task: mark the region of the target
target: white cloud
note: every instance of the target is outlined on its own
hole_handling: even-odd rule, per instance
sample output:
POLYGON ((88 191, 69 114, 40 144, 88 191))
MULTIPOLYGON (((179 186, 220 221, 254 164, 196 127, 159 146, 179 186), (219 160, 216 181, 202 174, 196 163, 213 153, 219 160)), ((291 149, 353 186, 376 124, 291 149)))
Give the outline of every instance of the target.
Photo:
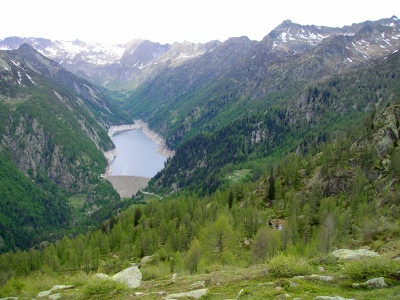
POLYGON ((147 0, 139 1, 117 0, 108 1, 78 0, 59 1, 41 0, 13 0, 2 4, 2 16, 0 20, 0 39, 9 36, 18 36, 25 37, 29 36, 68 40, 80 39, 86 41, 96 41, 104 43, 124 43, 136 38, 144 38, 164 43, 187 40, 195 42, 204 42, 216 39, 223 41, 229 37, 245 35, 252 39, 260 40, 285 19, 289 19, 297 23, 340 27, 367 20, 375 20, 396 15, 400 18, 400 4, 398 0, 383 0, 378 4, 372 5, 360 0, 349 1, 339 0, 335 1, 295 0, 282 1, 244 0, 239 1, 213 0, 194 1, 186 0, 147 0))

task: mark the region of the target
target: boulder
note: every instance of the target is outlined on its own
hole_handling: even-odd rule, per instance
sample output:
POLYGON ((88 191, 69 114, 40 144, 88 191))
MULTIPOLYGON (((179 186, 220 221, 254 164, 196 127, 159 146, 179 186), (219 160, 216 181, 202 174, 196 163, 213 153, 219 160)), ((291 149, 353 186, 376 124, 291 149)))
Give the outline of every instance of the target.
POLYGON ((333 251, 330 255, 340 260, 352 260, 370 257, 375 257, 379 256, 379 254, 373 251, 371 251, 364 249, 351 250, 349 249, 338 249, 340 250, 333 251))
POLYGON ((208 291, 207 287, 203 289, 194 290, 192 291, 179 293, 173 294, 168 295, 165 299, 172 299, 189 298, 198 299, 202 297, 203 296, 207 295, 208 291))
POLYGON ((142 267, 149 263, 153 260, 153 256, 145 256, 141 259, 140 266, 141 267, 142 267))
POLYGON ((374 278, 367 281, 363 283, 353 283, 353 285, 352 286, 356 288, 361 287, 372 289, 377 289, 384 288, 388 286, 383 277, 378 277, 380 278, 374 278))
POLYGON ((365 282, 365 285, 370 288, 377 289, 384 288, 388 286, 385 281, 383 277, 378 277, 380 278, 374 278, 369 280, 365 282))
POLYGON ((142 274, 139 269, 136 265, 132 266, 132 267, 125 269, 111 277, 115 281, 116 281, 124 283, 130 288, 135 288, 140 286, 142 279, 142 274))

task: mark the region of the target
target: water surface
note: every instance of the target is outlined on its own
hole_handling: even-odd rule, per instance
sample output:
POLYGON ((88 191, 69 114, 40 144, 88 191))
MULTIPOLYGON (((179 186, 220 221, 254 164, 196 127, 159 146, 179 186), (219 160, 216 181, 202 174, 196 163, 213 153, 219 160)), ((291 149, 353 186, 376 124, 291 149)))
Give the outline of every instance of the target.
POLYGON ((120 175, 141 176, 150 178, 154 176, 164 167, 165 157, 157 152, 157 144, 144 134, 141 129, 137 129, 133 130, 128 130, 117 133, 113 135, 112 139, 119 153, 111 163, 113 176, 120 175))

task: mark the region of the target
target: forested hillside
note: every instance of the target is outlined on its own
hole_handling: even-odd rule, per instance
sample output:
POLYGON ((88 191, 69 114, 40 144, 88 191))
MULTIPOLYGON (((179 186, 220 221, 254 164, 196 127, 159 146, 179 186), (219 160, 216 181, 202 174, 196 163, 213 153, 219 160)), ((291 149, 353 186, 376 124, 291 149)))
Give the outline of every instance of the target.
MULTIPOLYGON (((102 224, 99 230, 72 239, 67 237, 47 246, 42 250, 32 248, 28 251, 4 254, 0 258, 3 285, 14 273, 15 279, 0 290, 0 295, 18 294, 22 290, 29 289, 29 283, 19 276, 34 276, 40 273, 43 279, 52 274, 60 274, 64 271, 73 272, 81 270, 87 273, 96 272, 112 274, 145 256, 152 256, 149 262, 140 266, 144 282, 156 291, 158 285, 151 285, 152 281, 170 277, 173 273, 188 274, 214 273, 222 269, 253 266, 258 271, 258 264, 266 263, 263 273, 247 275, 258 283, 269 278, 311 274, 315 264, 327 264, 330 273, 337 268, 335 263, 322 257, 338 248, 354 248, 366 245, 371 249, 388 255, 376 262, 371 261, 369 266, 362 274, 346 265, 345 272, 347 279, 367 279, 371 276, 384 276, 394 288, 399 284, 396 275, 396 265, 392 258, 400 256, 399 231, 400 195, 398 191, 400 153, 398 149, 399 136, 400 104, 392 104, 379 111, 371 118, 365 120, 364 125, 352 128, 315 146, 305 155, 290 153, 275 162, 273 169, 265 171, 257 181, 249 182, 237 176, 235 180, 230 179, 225 188, 214 193, 210 196, 200 197, 192 193, 177 193, 162 200, 151 200, 145 195, 137 195, 134 199, 137 204, 102 224), (317 257, 321 258, 307 265, 304 260, 317 257)), ((75 293, 75 297, 110 296, 111 290, 96 288, 96 281, 89 281, 93 288, 87 288, 75 293)), ((352 287, 344 278, 340 292, 354 295, 364 290, 352 287)), ((212 280, 204 284, 216 291, 221 287, 212 280)), ((304 295, 304 289, 287 289, 294 294, 304 295)), ((115 297, 126 295, 123 288, 114 286, 118 291, 115 297)), ((62 280, 78 282, 78 278, 70 277, 62 280)), ((311 296, 319 292, 311 290, 311 296)), ((254 293, 260 288, 255 287, 254 293)))
POLYGON ((224 184, 226 175, 231 170, 233 166, 254 169, 256 178, 260 173, 260 164, 266 169, 274 161, 283 157, 289 152, 293 152, 306 154, 337 132, 353 126, 359 126, 367 116, 382 108, 390 101, 395 101, 400 93, 400 56, 398 52, 383 60, 379 60, 372 64, 349 73, 333 76, 326 80, 316 83, 309 84, 300 89, 284 104, 274 106, 265 111, 254 113, 230 123, 221 129, 197 135, 177 149, 175 157, 168 161, 167 165, 160 173, 156 175, 153 182, 156 189, 187 189, 198 191, 202 194, 212 192, 224 184))
POLYGON ((94 81, 100 82, 109 75, 117 92, 97 87, 67 71, 26 44, 14 50, 0 52, 0 297, 14 296, 31 298, 42 297, 40 292, 62 284, 71 284, 62 295, 71 299, 99 299, 138 297, 149 299, 174 298, 166 293, 203 287, 209 298, 279 299, 292 298, 316 299, 326 293, 357 299, 397 299, 400 285, 398 261, 400 254, 400 148, 400 20, 394 17, 337 28, 305 26, 285 21, 259 42, 242 37, 199 45, 177 43, 167 47, 148 42, 131 45, 130 54, 104 67, 91 65, 89 61, 70 69, 113 70, 106 76, 99 73, 94 81), (175 154, 150 182, 148 189, 123 201, 102 175, 107 163, 103 153, 114 146, 106 131, 110 125, 131 123, 131 118, 141 118, 166 139, 175 154), (107 277, 131 266, 143 276, 143 283, 135 292, 107 277), (373 258, 352 262, 340 261, 329 254, 340 248, 366 248, 376 252, 373 258), (366 281, 384 279, 384 289, 371 291, 366 281), (140 57, 147 64, 119 66, 120 62, 131 63, 140 57), (120 87, 136 87, 129 92, 120 87))
POLYGON ((15 51, 0 51, 0 152, 2 163, 0 195, 2 199, 0 209, 2 213, 0 220, 2 229, 0 233, 2 241, 0 251, 29 247, 44 238, 49 239, 48 234, 52 232, 58 236, 72 230, 86 229, 88 225, 94 225, 111 216, 113 206, 121 200, 110 184, 100 179, 100 174, 104 172, 107 162, 102 152, 111 149, 113 145, 106 132, 106 126, 111 124, 126 123, 126 117, 112 106, 101 92, 89 83, 64 70, 54 62, 46 58, 27 45, 23 45, 15 51))

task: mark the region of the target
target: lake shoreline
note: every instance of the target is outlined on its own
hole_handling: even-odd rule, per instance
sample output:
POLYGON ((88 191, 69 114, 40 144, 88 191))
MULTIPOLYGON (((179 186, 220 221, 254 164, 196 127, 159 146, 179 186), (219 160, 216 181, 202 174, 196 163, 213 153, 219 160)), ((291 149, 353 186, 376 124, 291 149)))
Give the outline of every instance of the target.
MULTIPOLYGON (((111 126, 108 130, 108 134, 111 139, 113 135, 124 131, 131 130, 142 129, 143 134, 150 138, 153 142, 157 144, 157 152, 162 155, 168 159, 174 157, 175 151, 168 149, 165 140, 159 135, 155 132, 148 128, 148 124, 141 120, 134 120, 134 124, 128 124, 115 126, 111 126)), ((106 152, 104 152, 104 157, 105 156, 108 162, 104 176, 112 176, 112 168, 111 164, 114 159, 118 154, 118 149, 113 149, 106 152)))

